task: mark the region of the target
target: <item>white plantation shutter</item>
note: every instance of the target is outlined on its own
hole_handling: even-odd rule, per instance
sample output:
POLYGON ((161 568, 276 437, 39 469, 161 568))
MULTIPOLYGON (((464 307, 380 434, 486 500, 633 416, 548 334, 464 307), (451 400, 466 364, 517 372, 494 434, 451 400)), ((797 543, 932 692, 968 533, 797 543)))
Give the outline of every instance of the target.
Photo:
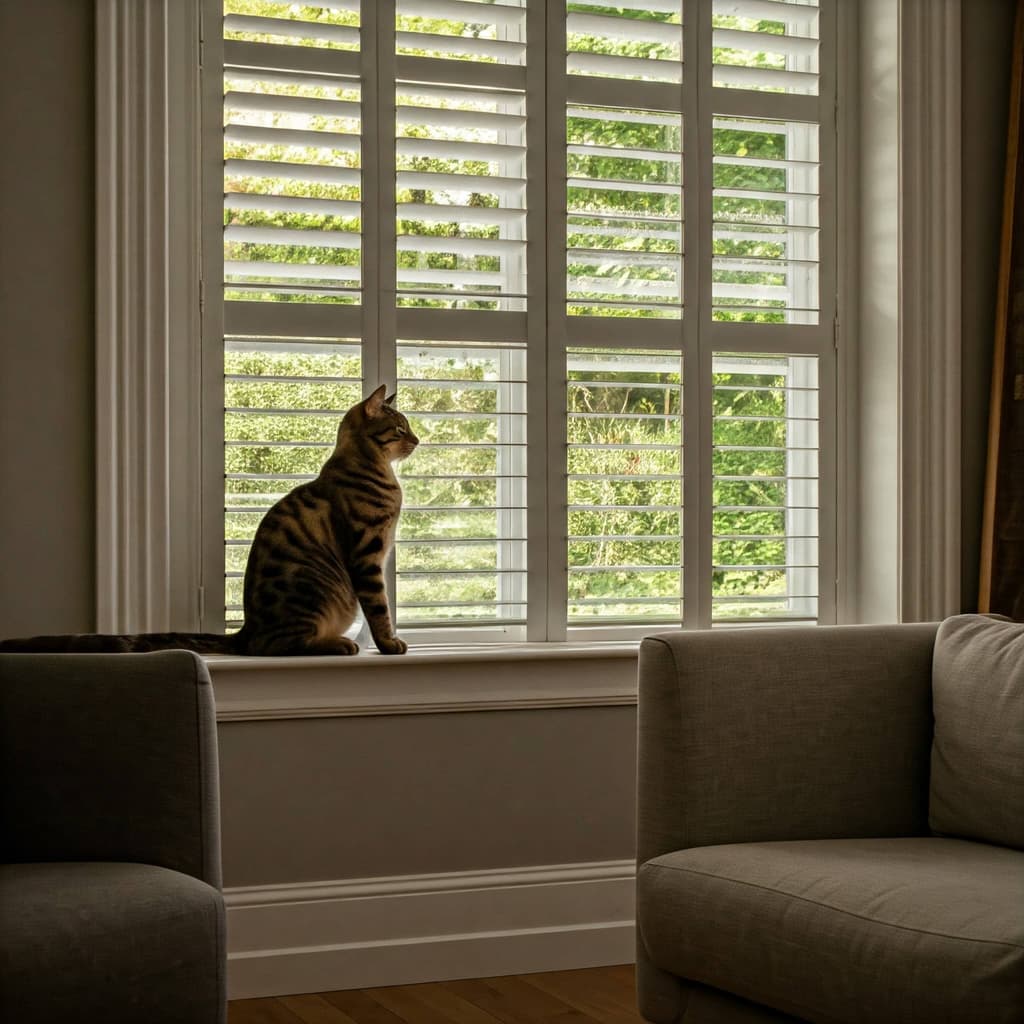
POLYGON ((222 357, 224 374, 224 615, 229 629, 242 620, 242 580, 251 539, 266 508, 297 484, 314 476, 332 448, 340 415, 361 396, 363 367, 360 312, 363 278, 363 63, 359 0, 333 0, 316 8, 226 0, 223 21, 223 274, 224 288, 222 357))
POLYGON ((835 72, 834 4, 808 0, 713 0, 710 31, 712 52, 711 299, 712 386, 711 405, 712 466, 711 621, 831 621, 834 616, 834 515, 824 514, 834 507, 835 283, 835 72))
POLYGON ((566 140, 564 240, 567 260, 562 376, 569 381, 560 399, 567 406, 567 514, 559 525, 569 536, 565 616, 569 633, 626 627, 641 623, 684 622, 684 526, 683 515, 684 369, 682 327, 689 298, 684 266, 684 224, 690 192, 684 161, 684 42, 691 38, 682 0, 622 5, 613 16, 596 4, 568 3, 564 72, 566 140))
POLYGON ((776 357, 718 354, 713 362, 713 496, 712 601, 713 621, 816 621, 819 607, 819 439, 817 360, 812 357, 776 357))
POLYGON ((521 309, 526 292, 526 212, 525 7, 515 4, 496 4, 456 0, 437 5, 411 0, 397 0, 395 115, 396 122, 397 304, 412 306, 425 302, 449 308, 521 309))
POLYGON ((253 0, 207 0, 223 21, 223 107, 223 191, 211 213, 223 221, 224 325, 212 341, 224 364, 225 602, 227 622, 238 622, 245 557, 260 515, 281 493, 315 473, 331 449, 340 413, 381 381, 398 386, 398 401, 423 443, 399 469, 405 495, 390 583, 399 628, 412 640, 615 638, 674 623, 690 627, 753 621, 828 621, 833 617, 835 221, 835 0, 628 0, 619 3, 461 0, 331 0, 309 5, 253 0))
POLYGON ((525 347, 403 342, 398 349, 399 390, 421 442, 421 457, 402 472, 404 507, 396 544, 397 604, 401 621, 407 626, 438 626, 454 622, 522 631, 526 624, 526 410, 525 347))
POLYGON ((468 628, 483 639, 525 639, 528 613, 527 576, 527 249, 531 228, 531 194, 543 194, 541 181, 527 189, 527 107, 528 13, 525 4, 453 1, 437 4, 414 0, 397 0, 394 45, 396 254, 395 258, 396 370, 401 405, 422 442, 416 456, 399 469, 405 497, 395 553, 397 618, 400 628, 446 639, 445 626, 468 628))
POLYGON ((741 89, 819 95, 819 0, 713 0, 714 85, 741 89))
POLYGON ((282 16, 266 17, 227 13, 224 19, 225 285, 233 285, 226 297, 240 300, 331 295, 337 300, 358 301, 361 281, 361 188, 360 157, 361 109, 359 3, 325 4, 323 15, 349 24, 307 20, 301 13, 310 9, 286 4, 262 4, 282 16), (300 226, 283 228, 282 221, 300 226))
POLYGON ((682 359, 678 353, 571 348, 568 354, 568 618, 570 625, 611 621, 630 623, 683 621, 682 472, 682 359), (625 407, 635 411, 616 412, 625 407))
POLYGON ((225 451, 225 612, 228 625, 240 624, 242 617, 242 582, 251 539, 265 510, 301 481, 313 478, 333 448, 338 421, 345 409, 361 397, 361 359, 359 342, 295 337, 227 336, 224 343, 225 451))
POLYGON ((617 315, 639 312, 679 318, 682 305, 682 274, 681 119, 679 113, 589 107, 572 104, 568 107, 567 182, 567 312, 577 315, 617 315), (602 145, 601 140, 610 132, 620 133, 647 129, 643 143, 602 145))

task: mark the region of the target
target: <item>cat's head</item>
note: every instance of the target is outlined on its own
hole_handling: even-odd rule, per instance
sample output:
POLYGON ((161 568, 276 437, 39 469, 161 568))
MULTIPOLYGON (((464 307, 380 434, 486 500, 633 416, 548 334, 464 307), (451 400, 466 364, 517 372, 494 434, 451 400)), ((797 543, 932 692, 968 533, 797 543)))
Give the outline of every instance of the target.
POLYGON ((381 385, 367 398, 353 407, 346 413, 339 430, 339 446, 346 432, 351 432, 369 446, 381 452, 386 460, 390 462, 401 460, 411 454, 419 442, 406 417, 392 406, 396 395, 386 396, 386 385, 381 385))

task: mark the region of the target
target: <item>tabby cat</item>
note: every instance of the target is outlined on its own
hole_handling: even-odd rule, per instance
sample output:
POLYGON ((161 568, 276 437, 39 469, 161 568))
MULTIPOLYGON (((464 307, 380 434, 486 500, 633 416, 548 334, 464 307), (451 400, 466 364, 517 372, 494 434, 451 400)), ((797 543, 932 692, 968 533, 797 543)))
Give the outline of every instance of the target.
POLYGON ((391 464, 410 455, 419 442, 405 416, 391 406, 395 396, 386 397, 383 385, 346 413, 339 427, 336 446, 315 480, 302 484, 280 499, 266 514, 258 527, 250 552, 244 578, 244 626, 233 635, 179 633, 124 635, 85 634, 10 640, 0 643, 2 651, 112 651, 135 652, 182 648, 198 652, 266 656, 301 655, 353 655, 359 650, 355 642, 342 635, 352 624, 361 605, 377 649, 384 654, 404 654, 408 645, 394 634, 382 569, 392 546, 403 495, 391 464))

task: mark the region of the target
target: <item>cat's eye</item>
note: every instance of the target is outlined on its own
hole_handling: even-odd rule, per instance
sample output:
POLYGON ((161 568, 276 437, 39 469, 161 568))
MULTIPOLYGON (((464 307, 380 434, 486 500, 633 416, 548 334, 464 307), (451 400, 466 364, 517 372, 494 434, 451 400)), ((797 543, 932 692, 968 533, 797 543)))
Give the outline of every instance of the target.
POLYGON ((399 437, 405 436, 408 432, 407 428, 399 424, 396 428, 399 437))

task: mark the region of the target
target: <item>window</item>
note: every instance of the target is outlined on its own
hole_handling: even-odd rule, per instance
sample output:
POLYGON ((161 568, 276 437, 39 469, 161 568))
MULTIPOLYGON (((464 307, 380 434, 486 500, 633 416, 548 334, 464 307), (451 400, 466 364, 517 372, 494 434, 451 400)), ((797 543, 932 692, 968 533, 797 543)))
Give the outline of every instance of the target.
POLYGON ((209 221, 224 218, 223 255, 206 266, 207 298, 223 282, 223 327, 204 341, 224 354, 223 446, 207 445, 209 458, 224 459, 224 560, 206 574, 224 582, 225 623, 238 625, 245 554, 263 510, 325 461, 343 410, 380 381, 393 383, 422 445, 398 470, 405 495, 391 582, 398 627, 411 641, 621 639, 661 626, 835 620, 835 147, 834 0, 623 0, 614 4, 528 0, 327 0, 309 5, 248 0, 208 0, 207 25, 223 20, 223 39, 206 42, 224 76, 223 108, 206 110, 207 141, 224 148, 223 179, 207 187, 209 221))

